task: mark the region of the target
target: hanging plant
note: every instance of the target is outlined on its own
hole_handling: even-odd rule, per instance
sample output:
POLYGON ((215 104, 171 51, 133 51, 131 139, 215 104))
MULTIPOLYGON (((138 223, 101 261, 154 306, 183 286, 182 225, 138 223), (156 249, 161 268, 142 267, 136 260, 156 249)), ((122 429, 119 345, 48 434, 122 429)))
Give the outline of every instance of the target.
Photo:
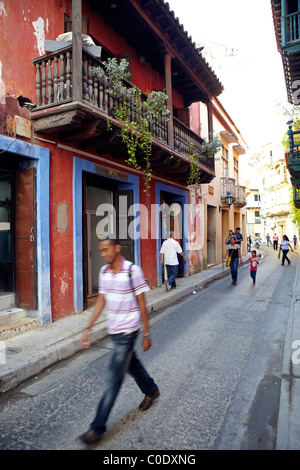
POLYGON ((220 139, 219 134, 217 134, 211 133, 211 139, 207 141, 205 138, 201 148, 202 152, 202 155, 211 159, 214 158, 216 159, 215 156, 221 148, 223 145, 222 141, 220 139))
POLYGON ((195 147, 193 143, 189 143, 189 151, 190 169, 190 173, 188 181, 188 184, 193 186, 194 188, 195 196, 196 200, 197 198, 200 194, 200 169, 198 163, 199 165, 199 157, 197 153, 195 151, 195 147))
MULTIPOLYGON (((200 194, 201 183, 200 182, 200 167, 199 169, 200 155, 195 151, 195 147, 193 143, 189 143, 189 148, 190 170, 190 175, 188 180, 188 184, 194 186, 195 195, 196 199, 200 194)), ((223 145, 218 135, 214 135, 210 141, 204 140, 201 147, 201 156, 211 159, 216 159, 215 155, 220 149, 223 145)))
POLYGON ((128 156, 126 162, 144 173, 145 192, 149 195, 150 184, 152 176, 152 171, 150 161, 152 145, 152 136, 148 126, 161 116, 166 121, 169 117, 169 112, 166 107, 167 95, 162 91, 152 91, 144 100, 141 91, 135 86, 126 86, 125 82, 130 76, 128 70, 128 62, 125 58, 118 62, 116 58, 110 58, 103 63, 103 67, 92 67, 93 75, 100 79, 107 79, 109 85, 108 92, 111 97, 118 100, 118 104, 113 107, 113 113, 122 125, 121 130, 119 131, 121 139, 127 148, 128 156), (139 151, 143 156, 143 163, 142 168, 137 159, 137 154, 139 151))

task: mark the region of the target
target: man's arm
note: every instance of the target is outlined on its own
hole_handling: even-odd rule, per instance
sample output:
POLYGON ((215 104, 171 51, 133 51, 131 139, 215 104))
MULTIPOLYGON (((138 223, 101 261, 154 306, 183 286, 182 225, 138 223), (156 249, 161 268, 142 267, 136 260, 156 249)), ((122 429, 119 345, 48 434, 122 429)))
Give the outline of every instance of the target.
MULTIPOLYGON (((150 335, 149 322, 148 313, 145 300, 145 296, 144 293, 142 293, 136 296, 136 298, 140 309, 141 315, 141 319, 143 327, 143 335, 150 335)), ((149 350, 150 349, 152 344, 151 341, 151 337, 147 337, 147 338, 143 337, 142 344, 143 349, 145 352, 149 350)))
POLYGON ((90 346, 90 330, 94 324, 95 322, 102 312, 104 308, 105 304, 105 299, 104 294, 100 293, 98 296, 93 313, 83 334, 80 341, 82 347, 85 348, 89 348, 90 346))

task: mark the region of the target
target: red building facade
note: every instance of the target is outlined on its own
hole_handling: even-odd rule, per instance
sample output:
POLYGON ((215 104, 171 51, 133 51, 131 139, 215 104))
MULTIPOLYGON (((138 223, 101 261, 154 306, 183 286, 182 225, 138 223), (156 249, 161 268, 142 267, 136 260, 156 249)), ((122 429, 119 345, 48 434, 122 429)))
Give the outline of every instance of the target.
MULTIPOLYGON (((189 204, 195 204, 188 186, 190 171, 190 145, 199 153, 200 184, 210 182, 214 175, 214 162, 200 155, 202 138, 190 128, 190 104, 201 101, 207 104, 209 125, 212 132, 211 99, 222 92, 222 85, 163 0, 130 0, 118 1, 60 0, 30 1, 16 10, 9 0, 3 2, 0 33, 0 118, 0 259, 1 263, 0 296, 10 295, 10 305, 25 309, 44 324, 82 310, 95 300, 99 268, 102 262, 97 251, 98 242, 104 232, 113 230, 122 240, 124 255, 141 266, 149 285, 154 287, 163 283, 159 252, 161 244, 170 228, 177 230, 178 238, 189 259, 201 259, 194 254, 200 247, 189 244, 189 234, 195 232, 197 222, 189 217, 189 204), (128 59, 132 82, 146 95, 153 90, 165 90, 170 117, 167 122, 159 121, 150 129, 153 137, 151 159, 152 177, 148 195, 145 191, 142 156, 138 155, 141 170, 127 164, 127 151, 119 136, 120 124, 113 114, 105 82, 94 78, 92 67, 111 57, 128 59), (56 40, 60 35, 72 31, 72 40, 63 44, 56 40), (86 37, 94 42, 92 46, 85 43, 86 37), (166 210, 171 206, 171 218, 166 210)), ((202 268, 191 264, 181 265, 180 276, 186 276, 202 268)))

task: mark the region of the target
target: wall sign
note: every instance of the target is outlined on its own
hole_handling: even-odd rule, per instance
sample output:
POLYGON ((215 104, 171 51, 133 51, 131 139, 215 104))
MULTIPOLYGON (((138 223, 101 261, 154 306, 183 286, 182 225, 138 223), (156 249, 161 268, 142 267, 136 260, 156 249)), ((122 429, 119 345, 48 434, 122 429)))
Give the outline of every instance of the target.
POLYGON ((128 174, 124 172, 108 167, 100 165, 95 165, 95 173, 100 174, 104 176, 115 178, 124 181, 128 182, 128 174))

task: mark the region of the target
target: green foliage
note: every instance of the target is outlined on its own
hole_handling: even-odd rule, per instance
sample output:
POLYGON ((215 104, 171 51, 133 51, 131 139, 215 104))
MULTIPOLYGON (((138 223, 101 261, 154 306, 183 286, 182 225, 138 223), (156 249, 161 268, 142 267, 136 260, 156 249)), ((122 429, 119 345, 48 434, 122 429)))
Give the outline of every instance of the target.
POLYGON ((109 87, 108 92, 112 98, 122 98, 122 105, 119 104, 114 106, 114 116, 121 122, 122 126, 120 132, 120 136, 127 149, 128 154, 127 163, 144 172, 145 187, 144 191, 149 195, 150 183, 152 176, 152 171, 150 163, 150 159, 152 146, 152 136, 149 128, 149 124, 154 122, 160 116, 166 120, 169 118, 169 112, 166 107, 167 95, 162 91, 152 91, 144 100, 140 89, 134 86, 128 86, 125 81, 129 78, 130 74, 127 70, 128 66, 127 59, 122 59, 119 63, 115 57, 103 62, 104 68, 100 67, 92 67, 93 75, 99 78, 108 80, 109 87), (143 155, 143 166, 139 165, 137 158, 138 151, 143 155))
POLYGON ((208 157, 209 158, 214 158, 216 154, 221 148, 223 145, 222 140, 221 142, 220 138, 218 134, 211 133, 211 139, 207 141, 205 138, 204 141, 202 145, 202 151, 203 155, 208 157))
MULTIPOLYGON (((195 194, 196 199, 200 192, 201 183, 200 180, 200 170, 199 165, 200 157, 195 150, 194 144, 189 143, 189 148, 190 170, 190 175, 188 180, 188 184, 194 186, 195 194)), ((201 149, 202 156, 210 159, 215 158, 216 153, 218 152, 223 145, 220 139, 218 134, 212 134, 212 138, 208 142, 205 138, 201 149)))
MULTIPOLYGON (((285 106, 281 104, 277 104, 277 109, 279 114, 284 117, 286 122, 290 121, 289 120, 293 121, 292 126, 293 130, 300 130, 300 111, 299 106, 291 105, 285 106)), ((288 125, 285 133, 282 140, 282 144, 285 150, 288 151, 289 149, 289 140, 287 132, 288 132, 288 125)), ((300 144, 300 135, 295 134, 294 139, 294 143, 296 144, 300 144)))

